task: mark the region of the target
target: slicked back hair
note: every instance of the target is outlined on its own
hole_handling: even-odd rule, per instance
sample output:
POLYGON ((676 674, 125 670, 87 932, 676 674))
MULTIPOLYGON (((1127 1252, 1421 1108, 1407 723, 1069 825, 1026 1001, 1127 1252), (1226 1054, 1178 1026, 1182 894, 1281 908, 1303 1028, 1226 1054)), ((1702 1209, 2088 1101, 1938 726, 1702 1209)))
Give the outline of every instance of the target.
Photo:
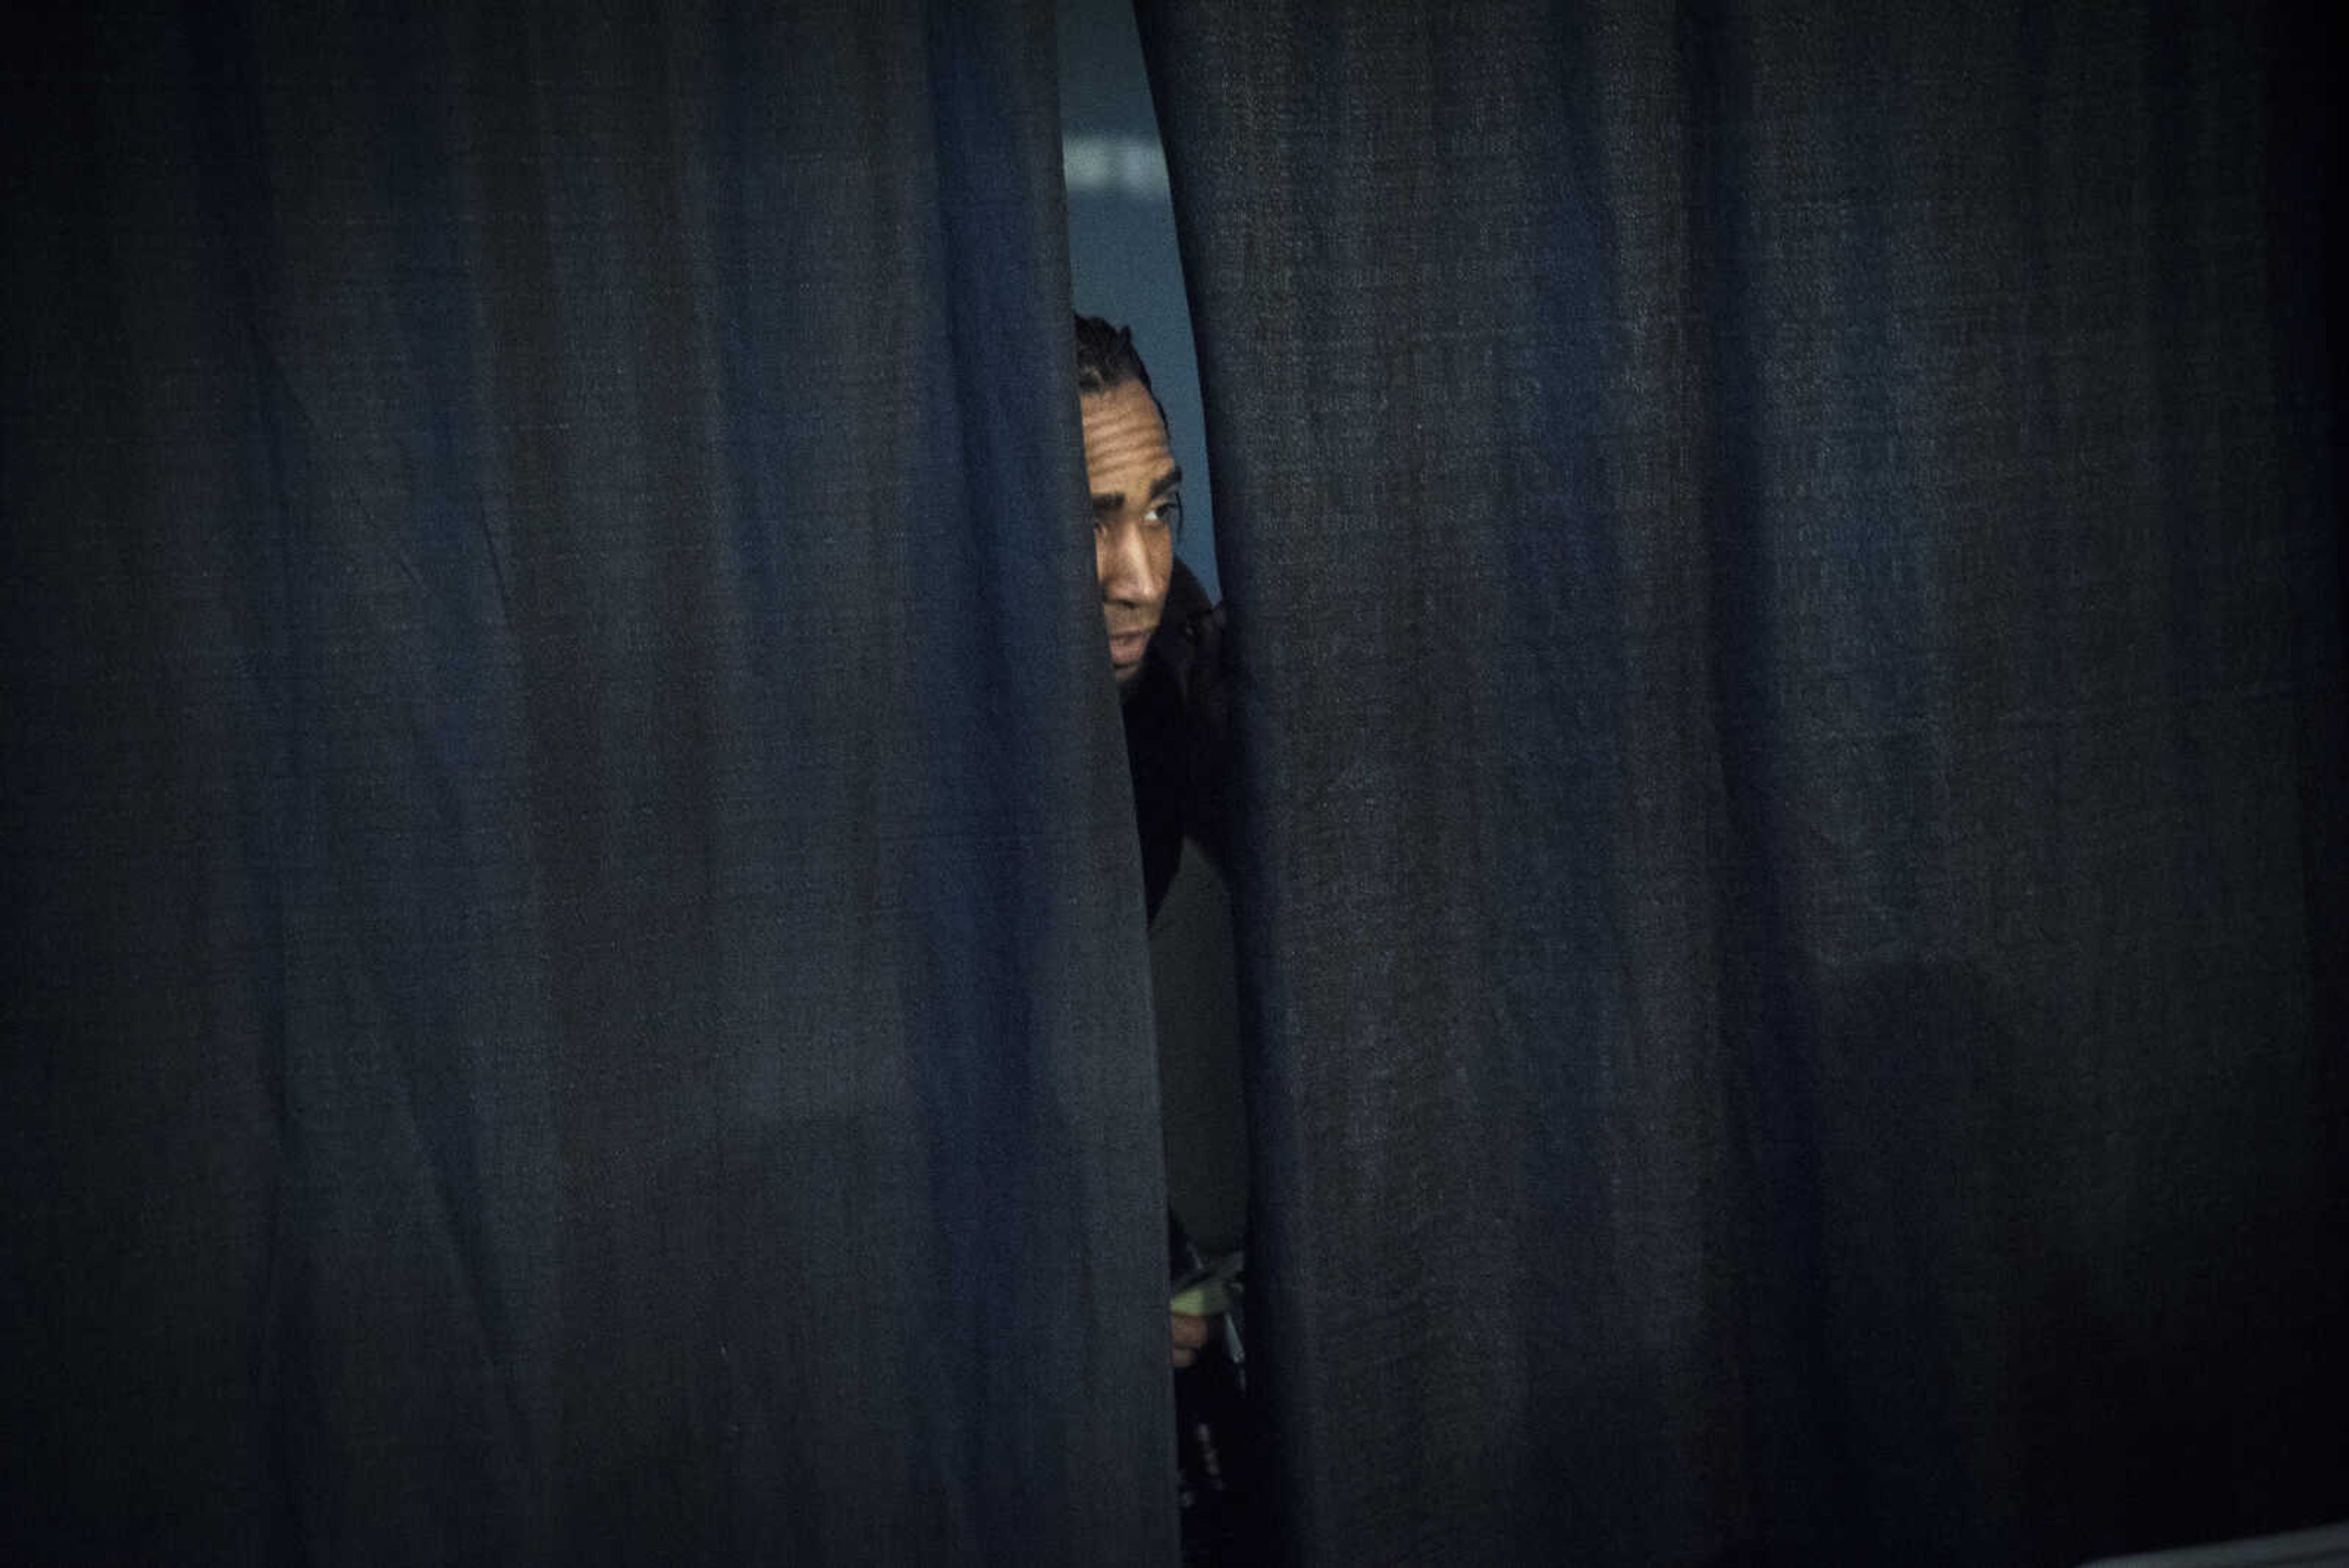
POLYGON ((1105 392, 1130 383, 1139 383, 1151 396, 1164 423, 1166 412, 1156 398, 1147 369, 1133 343, 1131 328, 1113 327, 1103 318, 1078 315, 1073 317, 1079 392, 1083 395, 1105 392))

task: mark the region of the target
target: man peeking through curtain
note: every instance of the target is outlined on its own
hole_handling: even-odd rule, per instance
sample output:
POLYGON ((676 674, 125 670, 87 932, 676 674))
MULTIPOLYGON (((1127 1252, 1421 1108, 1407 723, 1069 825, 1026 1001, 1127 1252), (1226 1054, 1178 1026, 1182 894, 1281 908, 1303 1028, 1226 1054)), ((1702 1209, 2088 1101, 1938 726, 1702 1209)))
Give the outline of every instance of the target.
MULTIPOLYGON (((1223 615, 1174 550, 1181 522, 1183 473, 1174 460, 1164 415, 1129 330, 1081 315, 1074 319, 1080 400, 1098 578, 1112 664, 1120 691, 1144 875, 1147 913, 1154 922, 1189 837, 1220 867, 1228 846, 1228 695, 1223 657, 1223 615)), ((1249 1463, 1239 1382, 1237 1334, 1226 1313, 1228 1269, 1212 1269, 1200 1258, 1170 1210, 1170 1268, 1176 1288, 1170 1321, 1181 1439, 1185 1557, 1194 1563, 1247 1560, 1249 1537, 1241 1520, 1241 1469, 1249 1463)))
POLYGON ((1098 576, 1111 656, 1123 705, 1143 862, 1147 911, 1154 920, 1189 837, 1220 866, 1228 851, 1228 695, 1222 659, 1222 612, 1174 553, 1181 522, 1183 473, 1173 457, 1165 420, 1129 331, 1098 318, 1075 319, 1079 388, 1098 576))

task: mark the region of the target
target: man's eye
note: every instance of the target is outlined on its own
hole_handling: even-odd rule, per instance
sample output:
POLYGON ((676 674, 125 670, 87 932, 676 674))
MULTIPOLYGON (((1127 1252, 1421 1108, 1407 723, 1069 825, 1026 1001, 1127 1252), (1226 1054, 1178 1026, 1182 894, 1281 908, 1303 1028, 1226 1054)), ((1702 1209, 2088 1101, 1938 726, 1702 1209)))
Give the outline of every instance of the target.
POLYGON ((1169 498, 1150 510, 1145 515, 1145 521, 1152 525, 1179 531, 1182 516, 1182 506, 1179 499, 1169 498))

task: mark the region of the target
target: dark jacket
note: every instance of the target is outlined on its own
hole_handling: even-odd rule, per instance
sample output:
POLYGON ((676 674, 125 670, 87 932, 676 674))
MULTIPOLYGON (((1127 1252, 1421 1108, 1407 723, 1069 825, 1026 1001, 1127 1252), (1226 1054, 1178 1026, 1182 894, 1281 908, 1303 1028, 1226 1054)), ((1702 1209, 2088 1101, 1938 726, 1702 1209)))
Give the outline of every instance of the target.
POLYGON ((1154 920, 1179 863, 1184 839, 1193 839, 1219 867, 1227 861, 1230 835, 1230 698, 1224 655, 1224 611, 1210 604, 1193 573, 1177 560, 1159 626, 1145 650, 1143 669, 1123 707, 1150 917, 1154 920))

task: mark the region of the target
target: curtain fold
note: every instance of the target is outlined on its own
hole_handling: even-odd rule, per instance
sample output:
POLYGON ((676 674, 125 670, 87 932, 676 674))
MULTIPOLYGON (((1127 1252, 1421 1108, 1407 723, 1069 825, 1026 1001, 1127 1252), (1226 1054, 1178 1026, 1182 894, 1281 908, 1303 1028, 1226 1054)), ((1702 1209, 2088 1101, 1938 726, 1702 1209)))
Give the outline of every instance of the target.
POLYGON ((2344 1364, 2344 650, 2323 203, 2333 125, 2305 67, 2321 42, 2282 10, 2201 5, 1225 5, 1142 0, 1202 364, 1248 815, 1236 894, 1251 1068, 1257 1340, 1295 1562, 2041 1563, 2289 1528, 2349 1514, 2337 1440, 2344 1364))
POLYGON ((1050 12, 1040 5, 146 6, 111 4, 11 16, 0 107, 7 223, 0 498, 6 517, 6 1338, 12 1436, 0 1534, 15 1561, 1122 1561, 1173 1550, 1155 1090, 1132 821, 1082 534, 1050 12))

